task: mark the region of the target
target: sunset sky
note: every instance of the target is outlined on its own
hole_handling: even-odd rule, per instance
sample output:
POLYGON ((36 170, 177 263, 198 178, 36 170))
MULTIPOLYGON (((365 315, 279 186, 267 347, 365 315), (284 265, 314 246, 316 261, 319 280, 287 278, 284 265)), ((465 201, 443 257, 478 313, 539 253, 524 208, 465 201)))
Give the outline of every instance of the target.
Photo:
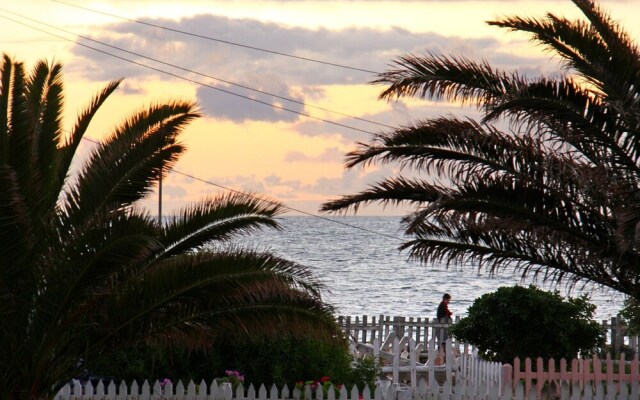
MULTIPOLYGON (((188 149, 164 184, 163 208, 169 212, 205 196, 223 192, 220 186, 267 195, 293 209, 317 215, 320 203, 344 194, 354 194, 379 177, 392 175, 394 167, 376 166, 363 170, 344 170, 344 153, 354 149, 357 141, 367 141, 370 135, 423 118, 451 113, 476 116, 475 110, 448 103, 408 99, 393 103, 376 99, 383 87, 369 84, 377 72, 383 72, 395 58, 404 54, 446 54, 487 61, 499 68, 532 76, 558 73, 558 63, 540 48, 531 46, 527 37, 486 25, 484 21, 504 16, 542 16, 547 12, 574 18, 580 14, 569 0, 543 1, 388 1, 380 0, 328 1, 206 0, 198 1, 128 0, 96 1, 2 0, 0 7, 3 28, 0 43, 3 52, 31 67, 37 59, 62 61, 66 88, 65 127, 70 128, 75 116, 108 81, 122 77, 126 79, 97 116, 87 135, 98 141, 131 112, 151 103, 176 99, 196 100, 204 117, 189 126, 182 138, 188 149), (272 52, 293 55, 311 60, 283 56, 272 52)), ((636 38, 640 38, 640 1, 604 0, 599 3, 636 38)), ((358 214, 402 214, 404 210, 368 207, 358 214)), ((151 213, 157 213, 157 194, 144 203, 151 213)), ((84 152, 93 144, 86 141, 84 152)))

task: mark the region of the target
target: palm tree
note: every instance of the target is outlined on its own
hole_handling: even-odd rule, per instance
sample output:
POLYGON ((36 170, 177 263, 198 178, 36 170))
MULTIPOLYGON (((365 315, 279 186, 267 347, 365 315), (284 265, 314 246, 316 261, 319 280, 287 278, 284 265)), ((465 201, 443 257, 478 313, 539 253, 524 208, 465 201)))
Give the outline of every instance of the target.
POLYGON ((389 177, 354 195, 349 195, 323 204, 322 211, 341 212, 354 211, 368 203, 413 205, 415 210, 403 218, 403 227, 410 238, 401 246, 410 256, 423 262, 472 263, 491 272, 514 267, 525 277, 537 276, 551 282, 586 285, 603 285, 640 300, 640 237, 637 230, 640 219, 640 52, 625 31, 591 0, 573 0, 587 20, 569 20, 549 13, 543 18, 504 18, 488 24, 530 34, 531 40, 558 56, 566 73, 558 77, 527 77, 498 70, 485 62, 475 62, 462 57, 404 55, 394 62, 396 67, 379 75, 375 83, 388 85, 380 97, 387 100, 409 96, 442 99, 476 105, 482 113, 482 120, 442 117, 421 121, 381 134, 347 155, 347 168, 377 163, 395 163, 404 168, 398 176, 389 177))
POLYGON ((28 76, 23 65, 4 55, 0 73, 0 319, 0 399, 9 400, 50 398, 64 382, 79 373, 79 362, 143 340, 170 340, 192 346, 209 346, 217 340, 260 331, 294 333, 325 332, 336 333, 332 310, 320 297, 321 286, 306 267, 255 249, 224 246, 228 239, 266 227, 278 228, 275 218, 284 210, 281 205, 264 197, 236 194, 208 198, 189 206, 162 225, 134 204, 145 196, 185 149, 178 141, 182 129, 199 114, 192 103, 179 101, 153 105, 132 115, 95 147, 77 174, 70 165, 94 114, 120 83, 120 79, 109 83, 80 115, 68 135, 62 130, 63 89, 60 64, 37 63, 28 76))

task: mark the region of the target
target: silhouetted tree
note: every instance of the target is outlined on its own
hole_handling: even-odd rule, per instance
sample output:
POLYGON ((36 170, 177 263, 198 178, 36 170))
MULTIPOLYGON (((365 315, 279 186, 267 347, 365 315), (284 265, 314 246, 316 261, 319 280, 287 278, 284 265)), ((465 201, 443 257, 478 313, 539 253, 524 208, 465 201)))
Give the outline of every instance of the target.
POLYGON ((265 198, 237 194, 209 198, 187 207, 162 224, 135 205, 174 164, 185 149, 177 140, 184 126, 199 115, 192 103, 178 101, 153 105, 131 115, 96 146, 77 173, 70 165, 91 119, 120 81, 110 82, 81 114, 67 136, 62 127, 63 90, 60 64, 37 63, 28 77, 22 64, 4 57, 0 72, 0 328, 0 400, 51 398, 64 383, 81 371, 80 359, 88 360, 143 340, 169 340, 191 346, 208 346, 221 337, 261 332, 320 333, 336 334, 332 309, 321 301, 320 286, 307 268, 265 252, 221 245, 230 238, 266 227, 278 227, 274 217, 283 211, 282 206, 265 198))
POLYGON ((603 285, 640 299, 640 237, 637 230, 640 217, 640 52, 624 30, 591 0, 573 0, 587 19, 569 20, 550 13, 540 19, 515 17, 496 20, 488 24, 530 34, 533 43, 559 56, 566 74, 556 77, 529 77, 497 70, 485 62, 474 62, 463 57, 405 55, 394 62, 396 68, 383 73, 373 82, 388 85, 381 95, 384 100, 414 96, 475 104, 483 114, 482 120, 442 117, 420 121, 378 136, 347 155, 347 168, 377 163, 395 163, 417 174, 410 177, 403 173, 375 183, 365 190, 324 204, 321 210, 335 212, 357 211, 360 205, 371 203, 415 205, 415 211, 403 218, 406 233, 412 237, 401 247, 409 250, 412 257, 426 263, 435 262, 457 263, 468 261, 491 271, 513 266, 525 276, 540 275, 549 281, 603 285), (500 121, 509 121, 509 130, 498 128, 500 121))

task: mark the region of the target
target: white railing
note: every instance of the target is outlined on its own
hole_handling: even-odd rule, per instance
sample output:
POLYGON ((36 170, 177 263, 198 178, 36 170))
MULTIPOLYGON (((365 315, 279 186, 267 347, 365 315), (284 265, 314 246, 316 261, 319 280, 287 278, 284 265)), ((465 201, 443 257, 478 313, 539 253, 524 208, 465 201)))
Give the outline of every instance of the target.
POLYGON ((405 385, 413 391, 417 390, 421 385, 432 391, 453 394, 455 386, 464 382, 464 386, 481 387, 487 392, 489 387, 495 387, 498 394, 502 393, 503 369, 502 364, 483 360, 476 356, 476 350, 467 344, 457 343, 449 339, 442 346, 438 347, 435 340, 430 341, 426 350, 421 342, 416 344, 415 340, 406 336, 400 339, 396 336, 394 332, 390 332, 388 338, 381 344, 379 339, 375 339, 373 345, 355 344, 354 357, 372 356, 382 360, 382 375, 394 385, 405 385))
MULTIPOLYGON (((450 325, 435 318, 408 317, 383 315, 375 316, 361 315, 363 316, 337 316, 337 322, 345 334, 358 343, 372 343, 377 338, 382 340, 388 336, 389 332, 393 331, 400 337, 406 336, 415 338, 416 343, 423 343, 426 349, 429 342, 440 328, 450 325)), ((640 337, 627 334, 627 328, 621 317, 617 316, 601 322, 602 330, 605 336, 606 345, 616 354, 626 348, 632 352, 640 352, 640 337)))

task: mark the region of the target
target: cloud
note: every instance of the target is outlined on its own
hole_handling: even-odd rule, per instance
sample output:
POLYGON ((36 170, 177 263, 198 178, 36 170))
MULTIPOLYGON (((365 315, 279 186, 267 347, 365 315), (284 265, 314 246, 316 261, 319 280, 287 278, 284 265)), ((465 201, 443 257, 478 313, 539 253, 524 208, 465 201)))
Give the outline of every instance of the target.
POLYGON ((540 59, 509 54, 502 50, 503 43, 491 38, 462 38, 441 35, 437 33, 415 33, 399 27, 390 29, 352 28, 337 30, 291 27, 249 19, 234 19, 211 15, 198 15, 177 21, 166 19, 144 20, 149 23, 175 30, 193 32, 192 36, 130 22, 112 24, 93 34, 94 39, 125 50, 129 53, 107 48, 107 52, 165 71, 168 75, 77 45, 72 50, 79 57, 71 67, 94 80, 109 80, 119 76, 132 77, 163 76, 163 80, 184 78, 221 89, 217 90, 201 85, 197 90, 198 100, 203 106, 203 112, 211 116, 236 121, 256 120, 271 121, 293 121, 298 118, 296 114, 270 107, 275 104, 299 113, 305 110, 303 106, 248 89, 247 87, 302 102, 312 101, 322 94, 322 85, 363 84, 375 79, 375 72, 385 71, 397 56, 410 53, 419 55, 425 53, 463 55, 471 59, 497 61, 499 66, 514 70, 543 64, 540 59), (363 71, 278 55, 275 52, 367 70, 363 71), (260 101, 266 104, 241 98, 241 96, 260 101), (228 43, 235 43, 254 48, 232 45, 228 43), (162 61, 157 63, 143 57, 162 61), (220 91, 235 92, 237 96, 220 91), (202 37, 216 38, 211 41, 202 37), (259 48, 274 52, 255 50, 259 48))
POLYGON ((296 162, 341 162, 344 157, 344 152, 337 148, 333 147, 327 149, 321 154, 317 156, 312 156, 298 151, 294 151, 290 152, 285 155, 285 162, 295 163, 296 162))
POLYGON ((208 87, 198 87, 197 94, 200 104, 205 114, 211 117, 225 119, 237 122, 243 122, 249 120, 254 120, 274 122, 279 121, 287 121, 291 122, 297 120, 304 111, 304 98, 287 87, 278 77, 268 76, 260 76, 250 83, 255 88, 263 92, 267 92, 280 96, 280 98, 242 88, 235 88, 226 86, 220 90, 213 90, 208 87), (283 101, 282 97, 296 100, 297 102, 283 101))
POLYGON ((363 170, 359 168, 345 169, 340 177, 332 178, 319 178, 314 183, 304 186, 304 190, 310 193, 323 195, 327 196, 327 200, 331 197, 336 197, 342 195, 353 194, 363 190, 370 185, 375 183, 395 174, 396 168, 392 166, 385 165, 363 170))
POLYGON ((180 186, 170 185, 163 185, 163 197, 165 196, 171 199, 178 200, 183 199, 187 197, 187 192, 184 188, 180 186))
MULTIPOLYGON (((362 115, 360 118, 379 123, 368 123, 348 118, 336 119, 336 123, 354 127, 361 130, 350 129, 307 119, 301 120, 294 125, 295 131, 304 136, 315 136, 340 135, 345 143, 368 142, 374 135, 391 131, 396 127, 406 126, 420 120, 444 116, 456 115, 461 118, 471 118, 480 119, 482 114, 474 107, 467 105, 463 106, 442 102, 414 102, 410 104, 401 100, 393 100, 388 103, 390 108, 383 111, 362 115)), ((299 156, 292 152, 289 156, 293 159, 299 156)))
POLYGON ((135 95, 144 94, 145 90, 141 87, 138 85, 132 84, 126 81, 124 81, 119 85, 118 90, 122 93, 128 95, 135 95))

